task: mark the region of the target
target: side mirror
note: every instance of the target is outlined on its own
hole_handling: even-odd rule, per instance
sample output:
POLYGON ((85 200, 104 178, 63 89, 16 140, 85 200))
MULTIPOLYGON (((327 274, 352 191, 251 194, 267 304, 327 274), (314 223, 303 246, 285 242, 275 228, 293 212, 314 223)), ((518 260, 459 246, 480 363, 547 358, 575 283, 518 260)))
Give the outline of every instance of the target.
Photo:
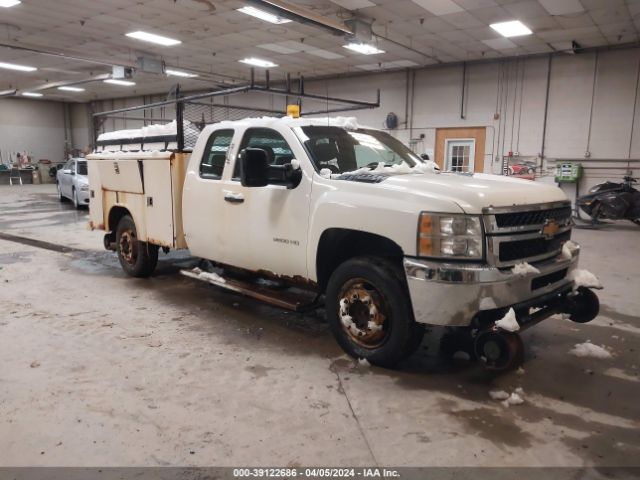
POLYGON ((240 168, 242 186, 247 187, 263 187, 269 185, 269 161, 267 152, 259 148, 246 148, 240 153, 241 170, 240 168))
POLYGON ((71 174, 71 170, 69 169, 63 169, 63 174, 71 174))

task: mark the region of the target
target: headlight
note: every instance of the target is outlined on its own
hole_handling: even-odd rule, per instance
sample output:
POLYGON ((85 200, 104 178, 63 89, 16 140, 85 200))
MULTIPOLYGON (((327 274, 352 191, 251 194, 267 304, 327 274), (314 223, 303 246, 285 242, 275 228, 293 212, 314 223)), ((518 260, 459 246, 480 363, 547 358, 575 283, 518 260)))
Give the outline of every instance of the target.
POLYGON ((432 214, 423 211, 420 217, 418 236, 418 255, 426 257, 444 257, 479 260, 483 258, 483 236, 480 216, 432 214))
POLYGON ((80 190, 83 191, 88 191, 89 189, 89 185, 87 184, 80 184, 79 187, 80 190))

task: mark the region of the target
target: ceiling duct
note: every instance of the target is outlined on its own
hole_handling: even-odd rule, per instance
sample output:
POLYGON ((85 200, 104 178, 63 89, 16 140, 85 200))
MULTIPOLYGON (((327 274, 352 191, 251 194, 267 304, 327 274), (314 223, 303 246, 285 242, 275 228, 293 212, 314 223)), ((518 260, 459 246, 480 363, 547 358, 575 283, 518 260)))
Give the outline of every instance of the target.
POLYGON ((163 60, 155 58, 143 56, 144 57, 137 57, 136 64, 139 70, 146 73, 157 74, 165 74, 165 65, 163 60))
POLYGON ((351 30, 352 34, 347 36, 348 40, 357 42, 362 43, 372 43, 373 37, 372 22, 364 20, 360 18, 354 18, 349 20, 345 21, 345 25, 351 30))

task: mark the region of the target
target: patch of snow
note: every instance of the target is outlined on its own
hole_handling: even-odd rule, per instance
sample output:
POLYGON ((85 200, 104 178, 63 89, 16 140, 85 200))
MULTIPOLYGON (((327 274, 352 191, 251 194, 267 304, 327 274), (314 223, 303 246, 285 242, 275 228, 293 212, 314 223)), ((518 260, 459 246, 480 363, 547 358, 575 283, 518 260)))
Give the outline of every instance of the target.
POLYGON ((516 275, 525 276, 529 274, 539 274, 540 270, 526 262, 522 262, 515 265, 512 269, 513 274, 516 275))
POLYGON ((387 167, 383 162, 379 162, 375 168, 363 167, 352 171, 335 174, 331 174, 329 178, 323 173, 324 168, 319 173, 326 178, 338 179, 343 175, 350 175, 371 173, 375 173, 391 175, 414 174, 440 173, 439 167, 432 161, 426 161, 421 163, 417 163, 414 167, 410 167, 405 161, 400 164, 394 164, 387 167))
POLYGON ((319 174, 324 178, 330 179, 332 176, 332 172, 331 170, 327 168, 324 168, 320 170, 319 174))
POLYGON ((374 332, 378 332, 382 330, 383 328, 383 326, 376 323, 372 321, 369 321, 367 325, 367 327, 370 331, 374 332))
POLYGON ((602 359, 607 359, 612 357, 611 353, 602 346, 595 345, 589 342, 587 342, 580 344, 576 344, 573 349, 569 351, 569 354, 582 358, 587 357, 602 359))
POLYGON ((494 390, 489 392, 491 399, 496 400, 505 400, 509 398, 510 397, 509 393, 503 390, 494 390))
POLYGON ((524 399, 517 393, 513 392, 507 399, 502 402, 501 402, 503 406, 507 408, 511 405, 519 405, 524 403, 524 399))
POLYGON ((518 323, 515 312, 513 308, 510 308, 503 318, 495 322, 496 327, 511 332, 519 331, 520 327, 518 323))
POLYGON ((515 393, 521 396, 524 396, 524 392, 522 388, 520 387, 519 387, 514 390, 515 393))
POLYGON ((177 135, 177 124, 175 120, 165 124, 154 124, 143 127, 139 129, 121 130, 103 133, 98 137, 98 141, 136 138, 141 137, 164 136, 177 135))
POLYGON ((225 279, 216 273, 203 271, 203 270, 197 267, 192 270, 192 273, 197 274, 199 278, 203 280, 212 281, 218 283, 226 283, 225 279))
POLYGON ((495 301, 492 297, 486 297, 481 299, 479 306, 480 311, 481 310, 489 310, 497 308, 495 301))
POLYGON ((365 358, 359 358, 358 361, 358 365, 361 367, 370 367, 371 365, 369 361, 365 358))
POLYGON ((576 269, 572 271, 566 276, 570 280, 574 282, 574 290, 577 290, 578 287, 584 287, 588 288, 603 289, 602 285, 597 277, 592 273, 587 270, 581 269, 576 269))
POLYGON ((471 360, 471 357, 469 353, 462 351, 458 351, 454 353, 452 357, 454 360, 469 361, 471 360))
POLYGON ((516 371, 517 374, 520 375, 524 375, 525 373, 525 369, 521 368, 523 367, 518 367, 518 369, 516 371))
POLYGON ((578 248, 577 244, 570 240, 568 240, 563 244, 562 251, 562 257, 566 259, 571 259, 573 256, 573 252, 578 248))

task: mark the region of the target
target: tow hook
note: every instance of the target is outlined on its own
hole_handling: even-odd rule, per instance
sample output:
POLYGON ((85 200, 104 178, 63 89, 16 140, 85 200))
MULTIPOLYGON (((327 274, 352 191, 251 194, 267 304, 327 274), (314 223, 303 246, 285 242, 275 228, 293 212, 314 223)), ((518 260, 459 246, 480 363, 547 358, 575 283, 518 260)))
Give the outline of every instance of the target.
POLYGON ((586 323, 596 318, 599 312, 599 300, 596 294, 591 289, 584 287, 579 287, 576 291, 568 295, 561 309, 562 313, 569 314, 569 319, 577 323, 586 323))
POLYGON ((105 234, 103 240, 104 248, 107 250, 116 252, 115 236, 113 232, 109 233, 105 234))
POLYGON ((522 363, 524 355, 524 347, 523 342, 519 334, 512 332, 502 331, 494 328, 480 332, 476 337, 474 344, 475 354, 487 368, 495 370, 505 370, 510 369, 522 363))

